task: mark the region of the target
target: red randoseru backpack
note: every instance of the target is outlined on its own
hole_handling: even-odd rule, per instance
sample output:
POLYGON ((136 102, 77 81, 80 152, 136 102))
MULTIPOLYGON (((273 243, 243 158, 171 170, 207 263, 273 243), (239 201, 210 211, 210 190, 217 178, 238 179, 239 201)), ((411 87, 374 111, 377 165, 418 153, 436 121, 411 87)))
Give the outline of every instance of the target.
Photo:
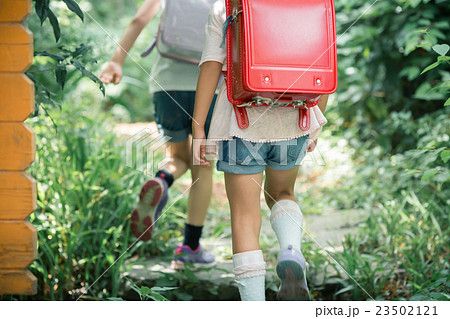
POLYGON ((299 109, 299 127, 306 132, 310 127, 310 107, 316 106, 320 95, 333 93, 337 87, 337 66, 334 0, 226 0, 227 18, 225 25, 227 29, 227 93, 229 101, 233 103, 238 125, 242 130, 250 125, 245 107, 267 106, 274 107, 294 107, 299 109))

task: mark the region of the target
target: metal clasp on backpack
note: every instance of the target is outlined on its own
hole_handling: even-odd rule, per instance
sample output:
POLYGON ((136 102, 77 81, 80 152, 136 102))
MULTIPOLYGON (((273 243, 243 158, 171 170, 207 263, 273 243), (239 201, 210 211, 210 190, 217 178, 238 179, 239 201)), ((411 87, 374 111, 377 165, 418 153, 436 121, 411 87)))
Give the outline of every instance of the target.
POLYGON ((283 101, 275 100, 275 101, 269 98, 265 98, 260 96, 255 96, 252 101, 237 105, 239 107, 244 107, 261 106, 265 104, 270 107, 275 108, 282 107, 286 107, 292 104, 293 108, 303 108, 305 105, 304 100, 292 101, 293 102, 287 101, 283 101))
POLYGON ((292 104, 294 108, 302 108, 306 107, 306 105, 305 100, 295 100, 297 101, 293 101, 292 104))

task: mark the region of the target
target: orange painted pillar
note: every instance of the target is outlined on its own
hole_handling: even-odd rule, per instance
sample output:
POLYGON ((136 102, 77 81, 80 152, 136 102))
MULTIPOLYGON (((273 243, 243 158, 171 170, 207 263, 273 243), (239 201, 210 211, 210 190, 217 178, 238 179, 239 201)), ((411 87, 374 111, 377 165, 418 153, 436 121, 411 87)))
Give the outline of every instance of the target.
POLYGON ((35 158, 34 132, 22 122, 32 113, 34 105, 34 84, 23 74, 31 64, 33 57, 32 34, 22 23, 31 11, 31 0, 0 0, 0 295, 11 294, 20 294, 27 295, 36 294, 37 288, 36 278, 26 269, 37 256, 37 236, 35 228, 25 220, 36 208, 36 188, 35 181, 25 171, 35 158))

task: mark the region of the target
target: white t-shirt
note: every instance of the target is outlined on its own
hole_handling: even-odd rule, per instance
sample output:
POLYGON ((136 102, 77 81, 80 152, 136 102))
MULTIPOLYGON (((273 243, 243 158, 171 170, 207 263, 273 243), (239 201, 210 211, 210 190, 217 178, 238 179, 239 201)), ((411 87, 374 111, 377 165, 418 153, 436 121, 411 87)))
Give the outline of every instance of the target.
MULTIPOLYGON (((199 70, 196 64, 176 60, 163 57, 156 48, 156 57, 152 68, 149 88, 150 93, 154 93, 160 91, 173 91, 171 90, 180 91, 195 91, 199 74, 199 70)), ((165 0, 160 0, 162 10, 164 10, 165 6, 165 0)))
MULTIPOLYGON (((297 138, 309 134, 309 141, 311 142, 317 138, 323 126, 328 122, 317 105, 311 109, 311 126, 309 131, 302 131, 299 127, 299 110, 291 107, 274 108, 268 109, 265 107, 257 107, 247 108, 248 118, 250 124, 248 128, 244 129, 239 128, 232 104, 228 100, 226 86, 226 82, 224 81, 219 91, 210 127, 208 138, 211 140, 231 140, 233 136, 254 142, 272 142, 297 138)), ((222 27, 226 17, 226 12, 224 0, 220 0, 215 3, 211 9, 205 31, 206 32, 202 57, 199 65, 209 61, 215 61, 223 64, 223 70, 226 71, 226 47, 221 48, 222 36, 222 27)))

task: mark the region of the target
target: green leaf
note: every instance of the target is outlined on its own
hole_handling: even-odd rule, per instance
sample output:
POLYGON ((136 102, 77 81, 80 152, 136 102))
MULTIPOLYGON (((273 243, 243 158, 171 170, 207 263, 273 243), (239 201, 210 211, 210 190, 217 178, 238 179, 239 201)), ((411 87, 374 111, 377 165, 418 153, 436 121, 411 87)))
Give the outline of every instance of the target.
POLYGON ((444 106, 450 106, 450 98, 448 98, 444 104, 444 106))
POLYGON ((152 294, 147 294, 146 297, 150 297, 152 300, 157 301, 167 301, 169 300, 162 295, 158 293, 154 292, 150 293, 152 294))
POLYGON ((152 287, 151 290, 153 292, 161 292, 173 290, 178 289, 178 287, 152 287))
POLYGON ((111 297, 106 299, 108 301, 125 301, 125 300, 119 297, 111 297))
POLYGON ((87 70, 86 69, 83 64, 79 61, 74 59, 70 60, 71 64, 75 66, 75 68, 76 68, 81 71, 81 73, 90 79, 94 82, 100 85, 99 86, 99 87, 103 94, 104 97, 105 95, 105 88, 103 84, 94 74, 87 70))
POLYGON ((62 91, 64 89, 64 85, 66 81, 67 70, 65 65, 58 65, 56 68, 55 73, 57 82, 61 88, 62 91))
POLYGON ((48 14, 49 6, 49 0, 36 0, 35 3, 35 7, 36 13, 40 19, 42 26, 43 22, 46 20, 48 14))
POLYGON ((435 52, 442 56, 445 56, 450 49, 450 46, 446 44, 437 44, 439 45, 434 45, 432 48, 435 52))
POLYGON ((445 162, 443 163, 447 163, 450 159, 450 150, 445 150, 443 151, 442 151, 440 155, 442 160, 445 162))
POLYGON ((66 58, 59 53, 55 54, 54 54, 44 51, 40 51, 42 52, 34 52, 34 56, 46 56, 51 58, 55 60, 56 61, 60 62, 64 60, 66 58))
POLYGON ((423 43, 425 44, 420 44, 415 47, 418 47, 419 48, 431 46, 433 44, 431 43, 423 43))
POLYGON ((48 11, 48 17, 53 29, 56 41, 57 43, 59 39, 61 34, 59 26, 58 20, 54 14, 49 8, 48 11))
POLYGON ((142 295, 145 296, 151 294, 151 292, 152 292, 150 288, 146 286, 141 286, 139 289, 142 295))
POLYGON ((425 68, 420 74, 423 74, 428 71, 435 68, 441 63, 438 62, 436 62, 432 64, 425 68))
POLYGON ((78 4, 73 0, 63 0, 66 4, 69 10, 70 10, 79 16, 82 21, 84 21, 84 15, 78 4))
POLYGON ((426 170, 423 175, 421 179, 421 183, 422 182, 426 181, 430 179, 437 174, 437 169, 435 168, 427 170, 426 170))
POLYGON ((89 51, 90 48, 91 47, 84 44, 80 44, 75 50, 74 52, 73 50, 72 57, 75 58, 79 56, 82 55, 88 51, 89 51))

